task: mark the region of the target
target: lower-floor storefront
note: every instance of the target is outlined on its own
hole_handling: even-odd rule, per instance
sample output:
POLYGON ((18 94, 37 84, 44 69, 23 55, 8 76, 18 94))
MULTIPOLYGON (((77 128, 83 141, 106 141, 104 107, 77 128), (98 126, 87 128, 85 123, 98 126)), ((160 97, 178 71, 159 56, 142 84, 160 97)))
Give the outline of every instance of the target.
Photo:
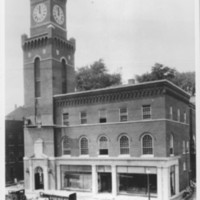
MULTIPOLYGON (((122 194, 127 195, 125 194, 136 195, 142 195, 144 196, 149 194, 149 193, 153 196, 157 196, 157 177, 156 168, 152 168, 152 173, 149 169, 149 174, 145 172, 146 168, 145 167, 123 166, 116 166, 116 174, 112 174, 112 166, 107 166, 99 165, 95 166, 94 172, 96 175, 92 175, 92 166, 88 165, 60 165, 61 175, 61 190, 77 191, 86 192, 92 192, 93 186, 92 176, 96 176, 96 181, 94 178, 94 184, 97 185, 97 189, 96 193, 112 193, 114 189, 112 185, 116 185, 117 186, 116 190, 118 194, 122 194), (112 184, 112 180, 116 180, 116 183, 112 184)), ((174 184, 173 187, 174 189, 174 184)))
MULTIPOLYGON (((178 158, 170 159, 158 159, 154 158, 148 159, 96 159, 88 158, 84 159, 72 158, 55 158, 50 162, 46 162, 44 171, 42 164, 39 167, 39 161, 34 167, 34 160, 29 161, 28 163, 33 165, 30 168, 32 176, 29 181, 33 183, 28 185, 32 187, 27 188, 27 190, 37 190, 40 186, 47 190, 63 190, 73 192, 81 192, 90 193, 94 195, 108 194, 114 197, 121 195, 122 196, 144 197, 144 199, 150 196, 155 199, 162 200, 168 200, 179 194, 179 167, 178 158), (43 183, 39 183, 41 179, 43 183), (48 174, 42 174, 46 172, 48 174)), ((27 178, 31 175, 26 173, 27 178)))

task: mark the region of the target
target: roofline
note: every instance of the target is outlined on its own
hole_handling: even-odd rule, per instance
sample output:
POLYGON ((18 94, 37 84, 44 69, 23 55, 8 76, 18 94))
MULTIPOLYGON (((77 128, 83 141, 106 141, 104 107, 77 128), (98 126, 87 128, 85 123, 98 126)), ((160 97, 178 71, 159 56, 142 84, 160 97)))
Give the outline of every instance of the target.
POLYGON ((179 90, 181 92, 188 96, 188 99, 191 95, 185 91, 181 88, 176 85, 170 81, 166 79, 162 79, 162 80, 151 81, 139 83, 133 84, 129 84, 117 86, 103 88, 99 89, 87 90, 88 91, 73 92, 65 94, 60 94, 52 96, 55 97, 63 97, 73 95, 84 94, 88 94, 90 93, 103 91, 110 90, 125 88, 137 86, 147 85, 159 83, 167 83, 179 90))

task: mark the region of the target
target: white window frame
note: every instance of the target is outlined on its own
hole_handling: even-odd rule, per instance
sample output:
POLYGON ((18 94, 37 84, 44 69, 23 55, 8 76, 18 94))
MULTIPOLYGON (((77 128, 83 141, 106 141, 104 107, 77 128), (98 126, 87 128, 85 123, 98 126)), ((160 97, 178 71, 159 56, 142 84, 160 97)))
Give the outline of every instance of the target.
POLYGON ((174 107, 170 106, 170 119, 173 120, 173 108, 174 107))
POLYGON ((120 155, 130 155, 130 140, 128 136, 126 135, 122 135, 119 139, 120 155), (128 140, 128 147, 121 147, 121 141, 122 137, 126 137, 128 140), (124 154, 125 153, 121 153, 121 149, 128 149, 128 153, 124 154))
POLYGON ((170 134, 170 156, 173 156, 174 154, 174 138, 173 134, 170 134), (172 148, 172 152, 171 154, 171 150, 172 148))
POLYGON ((87 137, 84 136, 80 138, 79 143, 80 155, 83 156, 88 156, 89 154, 89 141, 87 137), (87 148, 82 148, 81 143, 82 139, 86 139, 87 141, 87 148), (83 154, 82 151, 83 150, 87 150, 87 154, 83 154))
POLYGON ((183 165, 183 171, 186 171, 186 162, 184 160, 183 165))
POLYGON ((69 118, 69 113, 62 113, 62 125, 67 126, 69 126, 69 118), (64 115, 68 114, 66 115, 68 115, 68 122, 67 120, 68 123, 66 124, 64 124, 65 120, 64 119, 64 115))
POLYGON ((146 105, 142 105, 142 120, 148 120, 152 119, 152 108, 150 104, 144 104, 146 105), (144 118, 144 108, 145 106, 149 106, 150 110, 149 111, 150 115, 149 113, 150 117, 148 118, 144 118))
POLYGON ((87 124, 87 112, 86 111, 82 111, 79 113, 80 123, 81 124, 87 124), (84 117, 82 117, 82 113, 85 113, 86 116, 84 117), (85 120, 85 123, 82 123, 82 120, 85 120))
POLYGON ((187 114, 188 113, 184 112, 184 123, 187 123, 187 114))
POLYGON ((151 134, 144 134, 141 139, 141 143, 142 155, 143 157, 147 156, 147 157, 151 156, 150 157, 154 156, 154 140, 151 134), (152 154, 144 154, 143 148, 144 150, 143 145, 143 139, 146 135, 147 137, 147 135, 151 137, 152 141, 152 154))
POLYGON ((107 137, 104 135, 103 135, 99 137, 98 142, 98 152, 99 156, 109 156, 109 142, 108 137, 107 137), (107 139, 107 147, 108 153, 106 154, 100 154, 101 147, 100 146, 100 140, 103 136, 104 137, 107 139))
POLYGON ((181 121, 180 118, 180 109, 177 109, 177 121, 180 122, 181 121))
POLYGON ((105 109, 99 109, 99 123, 107 123, 107 110, 105 109), (106 121, 104 122, 100 122, 100 119, 103 119, 105 117, 106 121), (101 112, 106 112, 104 114, 106 115, 104 116, 101 116, 101 112))
POLYGON ((182 149, 184 155, 186 152, 186 143, 184 139, 182 142, 182 149))
POLYGON ((64 137, 62 140, 62 156, 71 156, 71 149, 69 144, 68 144, 69 146, 68 148, 64 148, 64 140, 68 140, 68 143, 69 143, 69 138, 64 137), (69 154, 65 154, 64 151, 69 151, 70 153, 69 154))
POLYGON ((119 121, 122 122, 128 121, 128 108, 126 107, 122 107, 120 108, 119 109, 119 121), (126 109, 126 113, 122 113, 121 110, 122 109, 126 109), (120 120, 122 119, 120 118, 125 116, 126 118, 126 120, 122 121, 124 120, 120 120))
POLYGON ((190 148, 189 143, 189 141, 186 141, 186 153, 189 154, 190 153, 190 149, 188 148, 190 148))

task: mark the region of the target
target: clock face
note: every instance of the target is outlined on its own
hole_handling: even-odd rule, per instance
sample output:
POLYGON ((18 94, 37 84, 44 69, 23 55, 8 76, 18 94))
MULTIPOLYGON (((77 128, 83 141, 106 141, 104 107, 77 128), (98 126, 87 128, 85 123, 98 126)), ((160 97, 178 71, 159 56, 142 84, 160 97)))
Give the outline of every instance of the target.
POLYGON ((47 8, 45 4, 43 3, 39 3, 41 4, 37 4, 34 9, 33 12, 33 17, 34 21, 38 23, 42 22, 45 18, 47 14, 47 8))
POLYGON ((57 5, 54 5, 53 10, 53 15, 56 22, 60 25, 62 25, 64 22, 64 13, 61 7, 57 5))

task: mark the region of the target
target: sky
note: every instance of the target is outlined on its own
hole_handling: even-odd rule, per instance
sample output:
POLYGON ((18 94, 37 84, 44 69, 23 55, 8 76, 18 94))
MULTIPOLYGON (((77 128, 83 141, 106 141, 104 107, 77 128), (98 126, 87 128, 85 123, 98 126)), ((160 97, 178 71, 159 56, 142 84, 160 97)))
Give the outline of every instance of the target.
MULTIPOLYGON (((76 39, 75 65, 76 69, 83 66, 89 65, 102 58, 111 73, 121 73, 124 84, 129 79, 133 78, 146 72, 150 72, 152 66, 157 62, 176 69, 181 72, 190 71, 195 71, 195 39, 194 4, 194 0, 68 0, 67 5, 67 30, 68 40, 71 36, 76 39)), ((23 57, 21 45, 21 35, 25 33, 29 35, 30 23, 30 0, 10 0, 5 2, 5 98, 6 106, 5 110, 6 114, 10 112, 14 109, 14 105, 22 106, 24 102, 23 79, 23 57)))

